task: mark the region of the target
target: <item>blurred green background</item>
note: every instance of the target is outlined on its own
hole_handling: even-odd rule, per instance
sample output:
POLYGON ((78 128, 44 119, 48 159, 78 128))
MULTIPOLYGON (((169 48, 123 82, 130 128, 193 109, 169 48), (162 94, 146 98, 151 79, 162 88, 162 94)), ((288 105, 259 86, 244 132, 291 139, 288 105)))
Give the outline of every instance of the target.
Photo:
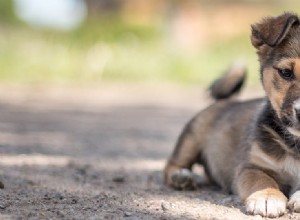
POLYGON ((258 84, 258 65, 255 51, 252 47, 249 39, 250 31, 250 24, 259 20, 262 16, 279 14, 285 11, 300 11, 300 1, 273 1, 269 0, 219 1, 208 0, 204 1, 130 0, 89 0, 85 1, 87 12, 85 19, 80 25, 72 29, 65 30, 45 27, 32 26, 16 16, 15 1, 6 0, 0 2, 0 83, 27 84, 71 85, 96 85, 102 82, 126 82, 175 83, 193 85, 206 85, 220 74, 233 62, 238 59, 244 60, 249 70, 249 80, 252 85, 258 84))

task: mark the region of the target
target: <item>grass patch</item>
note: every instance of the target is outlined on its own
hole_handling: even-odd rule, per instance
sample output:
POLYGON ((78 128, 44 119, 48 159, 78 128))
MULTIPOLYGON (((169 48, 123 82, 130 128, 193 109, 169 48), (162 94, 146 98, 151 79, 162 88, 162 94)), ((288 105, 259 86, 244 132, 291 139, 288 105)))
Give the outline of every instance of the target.
POLYGON ((116 30, 107 31, 105 26, 97 29, 90 26, 70 33, 62 33, 34 30, 23 27, 12 27, 4 29, 5 35, 0 35, 0 81, 24 83, 85 83, 107 81, 147 81, 156 82, 167 81, 185 83, 206 84, 220 74, 233 61, 238 58, 243 57, 248 64, 252 79, 252 73, 257 73, 257 67, 255 53, 251 46, 248 36, 244 35, 222 41, 216 44, 206 46, 198 53, 191 55, 184 54, 169 47, 159 38, 158 31, 151 27, 146 30, 142 30, 137 27, 128 27, 113 25, 116 30))

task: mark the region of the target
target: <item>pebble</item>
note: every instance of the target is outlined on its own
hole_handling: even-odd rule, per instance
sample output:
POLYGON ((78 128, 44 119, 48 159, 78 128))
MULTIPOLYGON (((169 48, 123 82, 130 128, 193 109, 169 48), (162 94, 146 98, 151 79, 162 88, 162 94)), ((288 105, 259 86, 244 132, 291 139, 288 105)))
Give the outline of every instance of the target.
POLYGON ((163 211, 167 211, 171 209, 172 208, 172 204, 168 203, 164 201, 161 202, 161 207, 163 211))
POLYGON ((0 189, 4 189, 4 185, 0 180, 0 189))
POLYGON ((129 217, 132 216, 132 213, 127 211, 125 211, 124 214, 125 217, 129 217))

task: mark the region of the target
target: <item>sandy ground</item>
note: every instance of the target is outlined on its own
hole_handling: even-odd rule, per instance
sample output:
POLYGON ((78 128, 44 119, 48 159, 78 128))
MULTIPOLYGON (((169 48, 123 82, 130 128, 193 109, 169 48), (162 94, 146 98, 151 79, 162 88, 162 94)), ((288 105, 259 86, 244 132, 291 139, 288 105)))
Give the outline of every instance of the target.
MULTIPOLYGON (((99 89, 27 88, 8 86, 0 87, 0 179, 5 185, 4 189, 0 189, 0 219, 175 219, 262 219, 258 216, 245 216, 243 207, 236 196, 229 196, 211 187, 205 187, 196 191, 180 192, 165 187, 162 182, 162 170, 166 159, 170 154, 177 137, 185 122, 197 111, 207 105, 209 101, 201 89, 177 88, 170 86, 143 86, 101 85, 99 89)), ((299 219, 300 215, 288 213, 279 219, 299 219)), ((261 94, 261 90, 250 90, 246 94, 251 97, 261 94)))

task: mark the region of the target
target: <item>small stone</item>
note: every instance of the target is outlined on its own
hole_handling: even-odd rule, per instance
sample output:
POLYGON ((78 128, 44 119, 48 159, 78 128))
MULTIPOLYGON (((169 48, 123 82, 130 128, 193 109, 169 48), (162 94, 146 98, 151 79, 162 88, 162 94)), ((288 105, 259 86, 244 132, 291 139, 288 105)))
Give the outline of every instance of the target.
POLYGON ((4 185, 0 180, 0 189, 4 189, 4 185))
POLYGON ((124 214, 125 217, 129 217, 132 216, 132 213, 127 211, 125 211, 124 214))
POLYGON ((163 211, 167 211, 171 209, 172 208, 170 204, 169 204, 164 201, 161 202, 161 207, 163 211))
POLYGON ((7 206, 3 204, 0 204, 0 209, 5 209, 7 206))

